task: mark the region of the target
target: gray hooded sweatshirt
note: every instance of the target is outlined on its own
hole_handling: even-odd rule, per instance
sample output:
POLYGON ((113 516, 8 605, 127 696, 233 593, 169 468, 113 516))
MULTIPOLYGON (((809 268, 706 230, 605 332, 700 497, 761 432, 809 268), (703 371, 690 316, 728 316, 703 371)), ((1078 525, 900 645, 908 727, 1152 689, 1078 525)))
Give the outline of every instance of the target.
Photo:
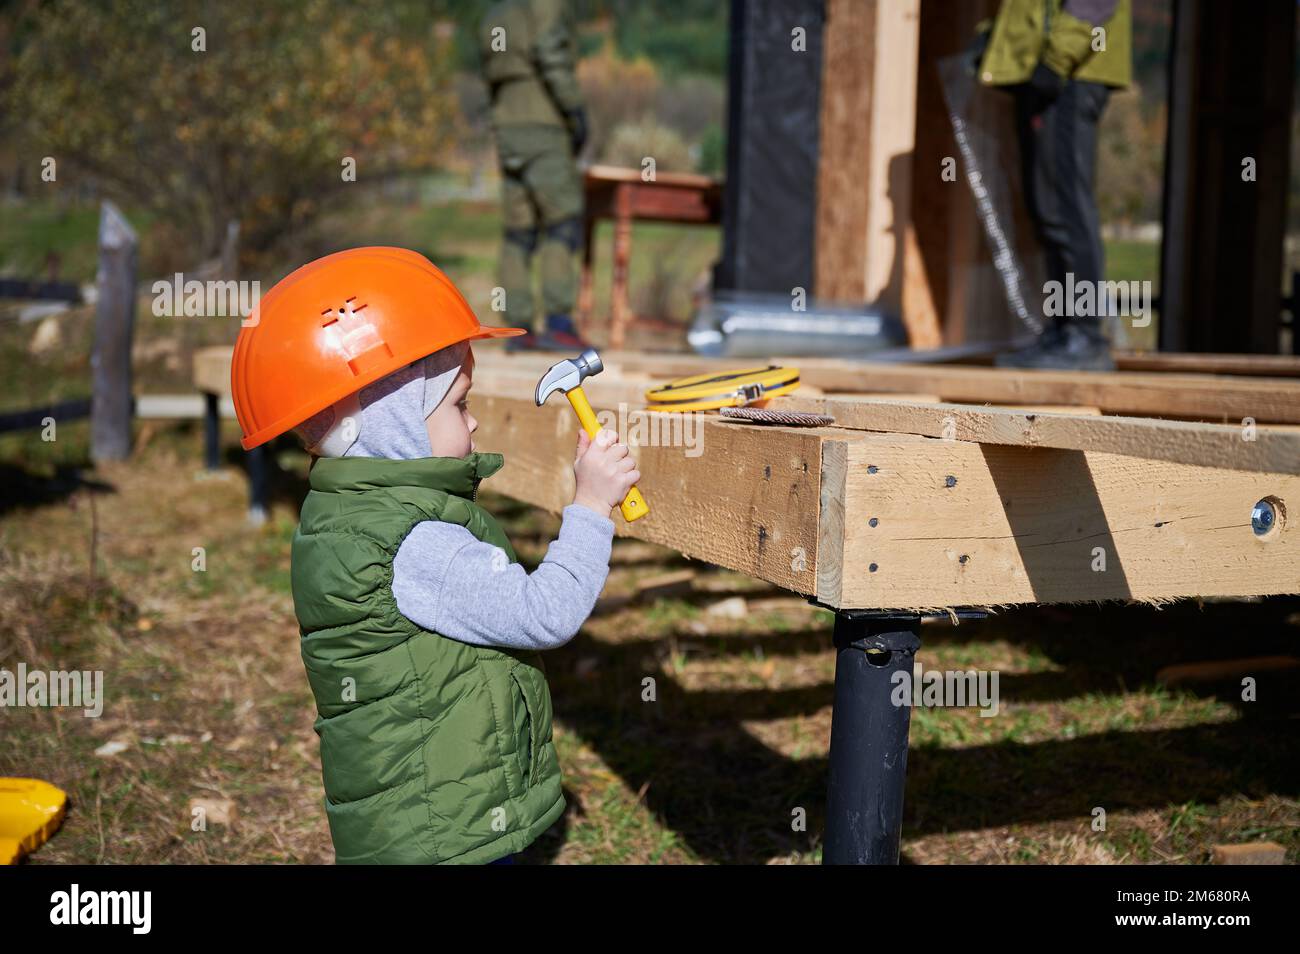
MULTIPOLYGON (((561 530, 532 574, 519 564, 509 562, 503 549, 477 539, 462 526, 438 521, 419 522, 401 544, 394 560, 393 594, 400 612, 421 627, 470 644, 538 650, 556 648, 571 640, 590 614, 607 578, 614 526, 610 518, 573 503, 563 509, 561 530)), ((360 391, 355 442, 341 455, 395 459, 413 459, 433 456, 424 421, 448 391, 468 349, 451 348, 433 354, 360 391)), ((307 435, 319 435, 331 427, 334 415, 328 410, 305 425, 307 435)))

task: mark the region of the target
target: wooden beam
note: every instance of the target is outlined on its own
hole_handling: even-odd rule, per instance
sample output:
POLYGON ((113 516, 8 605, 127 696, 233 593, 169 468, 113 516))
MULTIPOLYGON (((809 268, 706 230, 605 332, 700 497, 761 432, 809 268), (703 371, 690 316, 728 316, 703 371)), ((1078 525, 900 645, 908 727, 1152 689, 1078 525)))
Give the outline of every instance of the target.
POLYGON ((1273 496, 1297 513, 1300 477, 1233 471, 1100 453, 981 445, 903 435, 866 435, 839 448, 823 446, 823 473, 844 474, 842 549, 836 554, 823 546, 817 571, 819 595, 838 606, 879 608, 932 607, 1119 599, 1163 600, 1184 596, 1238 596, 1300 592, 1300 533, 1284 525, 1261 538, 1251 530, 1251 508, 1262 498, 1273 496))
MULTIPOLYGON (((1043 406, 1027 408, 994 407, 915 400, 919 395, 843 395, 809 398, 798 393, 770 400, 769 409, 831 415, 837 428, 906 434, 984 444, 1094 451, 1229 469, 1300 474, 1300 429, 1282 426, 1223 424, 1101 415, 1096 407, 1043 406)), ((585 385, 592 400, 606 407, 642 408, 646 383, 626 380, 608 370, 585 385)), ((477 371, 475 388, 522 396, 535 384, 536 372, 508 373, 491 366, 477 371)))
MULTIPOLYGON (((1003 340, 1027 332, 1013 316, 993 264, 989 244, 980 225, 953 131, 938 67, 939 61, 968 50, 977 33, 978 23, 997 14, 999 0, 921 0, 915 143, 913 167, 912 210, 921 264, 941 317, 945 344, 1003 340), (940 177, 945 162, 957 160, 955 180, 940 177)), ((992 130, 1009 174, 1005 184, 1014 196, 1020 189, 1010 98, 1002 90, 978 89, 970 106, 970 118, 983 129, 992 130)), ((1033 232, 1019 212, 1015 217, 1016 253, 1028 267, 1036 267, 1040 253, 1033 232)))
MULTIPOLYGON (((736 427, 710 416, 631 412, 619 430, 632 444, 641 474, 639 485, 650 506, 650 514, 630 525, 614 514, 616 532, 671 547, 689 557, 741 572, 802 594, 815 592, 820 501, 821 445, 829 436, 838 438, 843 432, 814 429, 736 427), (672 446, 674 417, 683 440, 672 446), (680 425, 688 420, 692 435, 680 431, 680 425)), ((564 400, 538 408, 532 400, 472 392, 471 405, 481 427, 478 449, 502 451, 506 466, 482 486, 557 513, 572 500, 574 485, 572 466, 578 420, 564 400)), ((592 398, 598 412, 610 410, 592 398)))
MULTIPOLYGON (((826 398, 850 423, 895 426, 933 427, 947 413, 964 439, 954 440, 844 428, 755 427, 707 415, 674 415, 628 410, 644 382, 622 380, 607 371, 590 382, 589 392, 599 412, 633 444, 651 514, 630 525, 615 516, 615 530, 816 598, 830 606, 889 609, 1113 599, 1163 600, 1191 596, 1237 596, 1300 592, 1300 535, 1293 524, 1300 509, 1300 475, 1271 473, 1163 459, 1157 455, 1212 458, 1227 453, 1217 429, 1174 422, 1125 420, 989 408, 932 406, 826 398), (1262 499, 1274 500, 1279 520, 1267 534, 1257 537, 1251 526, 1251 508, 1262 499), (1099 432, 1108 450, 1043 447, 1042 442, 1091 441, 1099 432), (1181 436, 1193 442, 1194 454, 1178 448, 1181 436)), ((571 501, 577 421, 567 403, 533 404, 534 369, 484 370, 471 399, 479 427, 478 449, 502 451, 507 464, 484 487, 555 512, 571 501)), ((218 351, 196 358, 196 379, 224 394, 229 380, 218 351)), ((1287 446, 1271 437, 1257 443, 1276 459, 1287 446)))
MULTIPOLYGON (((818 167, 815 294, 820 299, 855 303, 878 302, 894 314, 902 316, 906 238, 911 225, 912 159, 914 143, 920 0, 828 0, 823 52, 818 167)), ((913 288, 911 303, 925 301, 913 288)), ((924 281, 924 273, 912 273, 913 281, 924 281)))
POLYGON ((1286 355, 1167 353, 1163 352, 1147 353, 1121 351, 1114 354, 1118 371, 1175 371, 1199 373, 1283 377, 1300 377, 1300 355, 1286 355))
POLYGON ((200 392, 229 395, 231 391, 231 371, 233 348, 226 346, 210 346, 195 350, 192 362, 192 373, 194 386, 200 392))
MULTIPOLYGON (((1223 425, 1136 417, 1097 416, 1097 406, 992 407, 938 402, 937 396, 921 394, 839 395, 812 398, 799 391, 790 397, 773 399, 770 408, 833 415, 836 428, 901 433, 979 443, 1109 452, 1144 458, 1260 472, 1300 473, 1300 430, 1291 427, 1258 425, 1251 430, 1235 423, 1223 425)), ((524 399, 557 355, 497 355, 487 348, 476 355, 475 394, 489 391, 524 399)), ((618 369, 627 364, 611 356, 605 372, 589 380, 586 388, 593 401, 606 408, 641 408, 648 382, 658 379, 635 371, 623 376, 618 369)), ((194 379, 197 390, 227 395, 229 388, 230 348, 212 347, 195 352, 194 379)))
MULTIPOLYGON (((1249 417, 1257 422, 1300 423, 1300 382, 1290 378, 1240 378, 1198 374, 1119 372, 1033 371, 951 365, 902 364, 845 361, 839 359, 773 356, 771 362, 798 367, 802 379, 828 392, 903 392, 938 393, 945 401, 1008 404, 1066 404, 1098 407, 1107 413, 1184 417, 1238 423, 1249 417)), ((607 362, 628 370, 656 373, 666 379, 727 366, 716 359, 693 355, 665 355, 626 352, 607 356, 607 362)))
MULTIPOLYGON (((651 541, 842 607, 891 608, 1111 599, 1155 600, 1197 595, 1246 595, 1300 591, 1300 537, 1286 527, 1286 502, 1300 500, 1300 476, 1230 470, 1097 452, 988 445, 835 429, 759 428, 700 415, 695 457, 684 447, 646 441, 641 420, 671 418, 661 413, 631 412, 622 429, 634 444, 651 515, 631 525, 616 519, 617 532, 651 541), (1265 496, 1277 499, 1283 515, 1282 527, 1261 539, 1250 528, 1250 508, 1265 496)), ((507 465, 487 487, 557 512, 572 499, 571 459, 577 424, 567 404, 539 408, 521 398, 478 394, 474 405, 487 449, 505 452, 507 465)))
POLYGON ((837 427, 924 436, 972 443, 1092 451, 1228 469, 1278 473, 1300 474, 1300 428, 1227 425, 1133 417, 1098 416, 1093 409, 1019 409, 967 405, 906 403, 883 398, 802 398, 795 396, 772 399, 771 409, 831 415, 837 427))

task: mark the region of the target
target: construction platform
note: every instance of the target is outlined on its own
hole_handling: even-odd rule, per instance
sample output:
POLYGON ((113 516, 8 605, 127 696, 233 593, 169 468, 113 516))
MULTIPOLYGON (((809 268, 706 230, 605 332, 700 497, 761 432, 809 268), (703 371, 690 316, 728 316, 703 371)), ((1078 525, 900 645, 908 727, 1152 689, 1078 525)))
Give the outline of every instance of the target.
MULTIPOLYGON (((1300 359, 1263 358, 1270 375, 1167 371, 1067 372, 773 357, 772 363, 800 368, 800 390, 766 402, 768 408, 831 415, 834 425, 814 428, 755 425, 728 420, 713 411, 687 415, 644 411, 646 388, 675 377, 748 364, 683 354, 606 351, 603 371, 583 384, 594 407, 633 446, 651 513, 632 525, 616 519, 617 531, 769 582, 833 608, 930 610, 1010 604, 1300 593, 1300 531, 1293 525, 1300 509, 1300 359)), ((472 409, 480 424, 477 447, 504 453, 505 464, 489 488, 555 513, 572 500, 577 418, 562 398, 537 408, 532 397, 538 378, 564 354, 514 353, 483 345, 476 349, 472 409)), ((216 397, 229 393, 229 349, 210 348, 195 356, 198 389, 216 397)), ((1201 356, 1154 356, 1148 362, 1184 368, 1201 356)), ((1248 371, 1250 358, 1237 356, 1227 366, 1248 371)))

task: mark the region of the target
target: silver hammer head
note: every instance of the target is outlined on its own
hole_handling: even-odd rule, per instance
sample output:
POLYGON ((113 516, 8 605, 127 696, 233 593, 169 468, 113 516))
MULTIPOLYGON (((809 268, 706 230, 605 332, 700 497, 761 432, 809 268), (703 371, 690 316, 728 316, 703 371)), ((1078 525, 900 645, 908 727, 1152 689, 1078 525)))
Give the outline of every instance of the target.
POLYGON ((589 348, 576 358, 564 360, 552 366, 541 379, 536 387, 535 400, 537 406, 541 406, 554 391, 566 392, 582 384, 583 380, 602 371, 603 364, 597 352, 593 349, 589 348))

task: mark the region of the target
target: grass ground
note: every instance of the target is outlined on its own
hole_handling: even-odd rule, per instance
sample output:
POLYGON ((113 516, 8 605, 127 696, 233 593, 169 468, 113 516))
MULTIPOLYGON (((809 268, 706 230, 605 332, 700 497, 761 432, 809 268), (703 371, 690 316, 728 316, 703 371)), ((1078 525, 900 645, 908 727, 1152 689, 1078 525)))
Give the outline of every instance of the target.
MULTIPOLYGON (((140 426, 137 456, 124 466, 85 468, 85 425, 68 425, 42 453, 13 435, 0 442, 5 496, 0 518, 0 667, 104 670, 107 704, 97 720, 59 709, 0 709, 0 774, 46 778, 69 793, 73 804, 62 829, 32 862, 328 862, 332 857, 321 800, 314 706, 301 668, 288 582, 288 549, 306 466, 302 456, 285 451, 272 519, 262 528, 248 527, 233 432, 227 434, 229 466, 214 475, 199 470, 201 435, 193 425, 140 426), (193 799, 230 800, 234 820, 192 831, 193 799), (95 754, 110 741, 121 744, 118 754, 95 754), (202 548, 206 568, 195 570, 195 548, 202 548)), ((1294 681, 1261 679, 1259 703, 1240 703, 1231 686, 1172 691, 1156 685, 1155 671, 1173 662, 1291 652, 1300 633, 1300 601, 1168 607, 1073 607, 1006 612, 982 621, 924 626, 923 667, 998 670, 1002 709, 990 719, 971 709, 919 709, 914 712, 903 848, 907 863, 1201 863, 1215 844, 1266 839, 1284 844, 1292 863, 1300 856, 1300 754, 1294 681), (1107 812, 1104 833, 1090 827, 1097 807, 1107 812)), ((687 562, 661 547, 619 540, 602 606, 572 643, 547 655, 568 811, 524 856, 533 863, 814 863, 819 861, 834 671, 828 613, 743 576, 687 562), (697 570, 693 590, 672 598, 620 605, 643 578, 690 566, 697 570), (748 601, 742 619, 710 611, 710 606, 738 595, 748 601), (658 702, 640 701, 644 677, 657 681, 658 702), (802 808, 807 829, 793 830, 791 819, 802 808)), ((557 527, 556 518, 486 492, 526 563, 536 564, 557 527)))

